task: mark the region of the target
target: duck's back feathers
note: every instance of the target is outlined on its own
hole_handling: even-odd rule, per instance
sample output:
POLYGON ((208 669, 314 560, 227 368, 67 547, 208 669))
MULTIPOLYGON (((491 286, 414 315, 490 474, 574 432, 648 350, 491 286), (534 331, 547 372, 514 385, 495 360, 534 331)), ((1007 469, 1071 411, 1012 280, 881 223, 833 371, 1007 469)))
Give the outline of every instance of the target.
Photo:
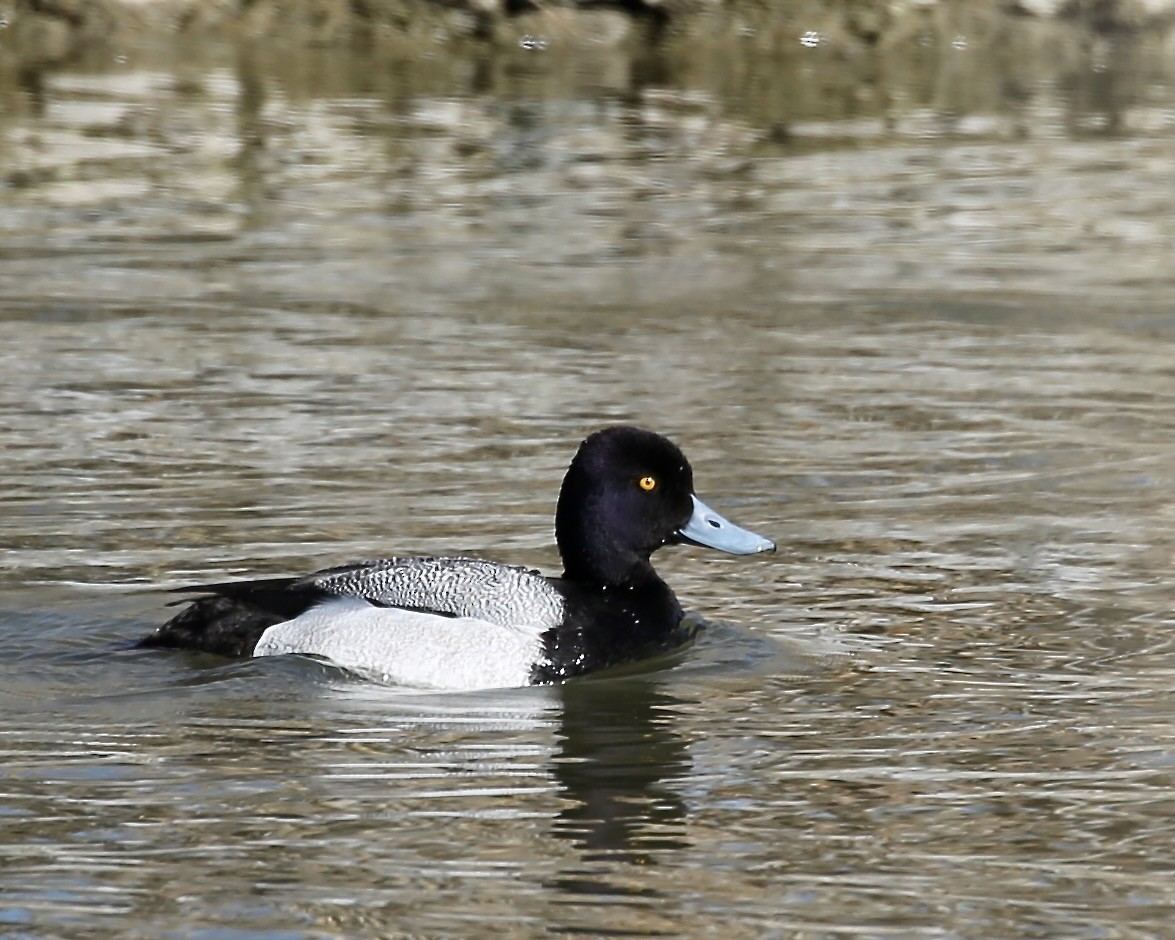
MULTIPOLYGON (((546 578, 532 570, 470 558, 398 557, 326 569, 301 578, 279 578, 184 587, 178 592, 203 594, 138 644, 143 647, 183 648, 231 656, 252 656, 262 635, 271 627, 300 617, 330 599, 354 598, 370 609, 392 609, 431 615, 432 624, 448 618, 521 629, 537 635, 560 624, 564 618, 564 599, 546 578)), ((286 648, 285 652, 319 652, 286 648)), ((289 648, 291 633, 281 642, 289 648)))
POLYGON ((295 589, 313 589, 332 595, 362 597, 382 606, 441 613, 457 617, 468 617, 503 625, 528 625, 545 629, 557 625, 563 617, 563 599, 547 578, 535 570, 478 559, 459 557, 395 557, 322 570, 295 583, 295 589))

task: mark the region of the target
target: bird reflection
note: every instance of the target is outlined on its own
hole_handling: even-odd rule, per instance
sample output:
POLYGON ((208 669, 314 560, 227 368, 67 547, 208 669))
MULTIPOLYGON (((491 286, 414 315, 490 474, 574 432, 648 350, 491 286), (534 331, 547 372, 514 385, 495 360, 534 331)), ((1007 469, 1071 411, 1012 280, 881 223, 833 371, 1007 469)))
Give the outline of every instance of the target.
POLYGON ((655 852, 686 847, 684 802, 669 784, 688 773, 691 765, 686 742, 674 729, 676 707, 685 703, 662 691, 650 675, 573 682, 562 687, 561 746, 552 770, 567 805, 555 818, 553 836, 569 840, 584 851, 584 861, 606 858, 640 864, 655 861, 655 852))

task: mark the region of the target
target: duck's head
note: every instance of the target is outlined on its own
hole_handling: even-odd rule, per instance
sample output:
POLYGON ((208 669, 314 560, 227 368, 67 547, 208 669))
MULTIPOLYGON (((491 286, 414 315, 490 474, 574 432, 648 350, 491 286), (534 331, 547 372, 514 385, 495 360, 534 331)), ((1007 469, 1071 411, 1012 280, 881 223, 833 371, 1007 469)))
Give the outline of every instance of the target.
POLYGON ((693 471, 680 449, 665 437, 636 427, 616 426, 592 434, 581 445, 564 478, 556 512, 556 536, 567 577, 604 584, 632 583, 653 575, 648 556, 663 545, 689 543, 739 555, 775 551, 773 542, 735 525, 705 505, 693 492, 693 471))

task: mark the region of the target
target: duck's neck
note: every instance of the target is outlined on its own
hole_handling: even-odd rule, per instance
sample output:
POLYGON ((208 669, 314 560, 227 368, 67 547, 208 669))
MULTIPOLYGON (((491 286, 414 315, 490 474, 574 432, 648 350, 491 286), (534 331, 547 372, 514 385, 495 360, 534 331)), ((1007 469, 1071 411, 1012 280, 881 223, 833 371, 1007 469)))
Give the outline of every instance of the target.
POLYGON ((608 587, 634 587, 660 580, 652 566, 648 556, 631 551, 608 546, 598 542, 583 542, 577 543, 560 538, 560 553, 563 561, 565 578, 584 583, 590 583, 608 587))
POLYGON ((649 560, 649 551, 634 548, 618 539, 601 521, 610 518, 593 494, 582 494, 578 499, 567 499, 561 494, 556 513, 556 538, 563 564, 565 578, 585 583, 606 586, 635 586, 659 580, 649 560))

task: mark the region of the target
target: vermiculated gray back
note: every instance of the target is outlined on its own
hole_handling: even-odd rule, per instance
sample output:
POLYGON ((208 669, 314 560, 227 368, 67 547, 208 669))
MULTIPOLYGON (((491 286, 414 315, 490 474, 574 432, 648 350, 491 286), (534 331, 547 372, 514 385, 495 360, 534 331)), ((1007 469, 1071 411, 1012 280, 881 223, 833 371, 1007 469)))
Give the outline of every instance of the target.
POLYGON ((394 557, 324 570, 309 576, 300 583, 338 595, 364 597, 384 605, 442 612, 508 626, 529 626, 541 631, 558 625, 563 618, 564 604, 561 596, 539 572, 521 567, 505 565, 474 558, 414 557, 394 557))

